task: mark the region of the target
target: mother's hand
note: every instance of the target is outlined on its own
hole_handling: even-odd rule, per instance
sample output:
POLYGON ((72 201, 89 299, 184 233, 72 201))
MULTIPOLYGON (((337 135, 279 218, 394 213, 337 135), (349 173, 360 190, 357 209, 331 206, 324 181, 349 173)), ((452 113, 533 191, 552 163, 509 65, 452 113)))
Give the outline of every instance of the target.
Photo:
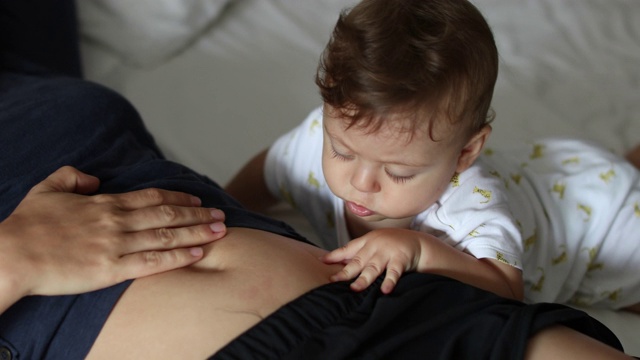
POLYGON ((120 194, 86 196, 98 189, 99 180, 70 167, 63 167, 33 188, 9 217, 0 224, 0 313, 25 295, 55 295, 85 292, 113 285, 124 280, 153 274, 189 265, 202 258, 203 252, 200 246, 225 236, 224 215, 220 210, 201 208, 199 199, 187 194, 157 189, 149 189, 120 194))

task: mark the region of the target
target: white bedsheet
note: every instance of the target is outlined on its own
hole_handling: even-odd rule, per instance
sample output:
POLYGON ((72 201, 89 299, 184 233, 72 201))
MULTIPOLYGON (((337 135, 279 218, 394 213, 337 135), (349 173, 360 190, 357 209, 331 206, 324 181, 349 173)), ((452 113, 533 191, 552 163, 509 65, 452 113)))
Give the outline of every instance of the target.
MULTIPOLYGON (((206 7, 207 0, 165 0, 154 4, 153 11, 141 11, 139 19, 125 23, 107 19, 91 6, 80 5, 86 74, 88 78, 108 85, 123 93, 138 107, 152 132, 168 156, 212 177, 223 184, 254 154, 267 146, 280 134, 296 124, 320 101, 313 80, 317 61, 340 10, 355 1, 321 0, 228 0, 220 7, 206 7), (128 32, 122 26, 142 27, 137 37, 114 38, 114 34, 128 32), (207 17, 198 16, 190 28, 194 9, 208 9, 207 17), (152 55, 140 54, 141 42, 154 46, 152 55), (175 21, 177 38, 165 35, 175 21), (182 41, 178 46, 163 45, 163 41, 182 41)), ((501 146, 543 135, 567 135, 587 137, 621 153, 640 141, 640 4, 637 0, 475 0, 476 4, 486 16, 494 31, 501 56, 501 70, 493 103, 497 115, 490 146, 501 146)), ((640 316, 622 312, 588 309, 590 313, 608 325, 619 337, 629 353, 640 356, 640 316)), ((309 235, 311 230, 300 217, 284 207, 275 213, 309 235)), ((128 6, 125 0, 114 6, 128 6)))

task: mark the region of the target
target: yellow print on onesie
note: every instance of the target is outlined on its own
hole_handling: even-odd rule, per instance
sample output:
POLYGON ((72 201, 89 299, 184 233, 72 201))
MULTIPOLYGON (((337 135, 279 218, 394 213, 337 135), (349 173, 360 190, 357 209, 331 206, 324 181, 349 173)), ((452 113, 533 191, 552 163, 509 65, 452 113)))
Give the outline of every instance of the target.
POLYGON ((544 286, 545 278, 545 272, 543 268, 542 267, 538 267, 538 270, 542 273, 536 282, 536 283, 531 285, 531 291, 541 292, 544 286))
POLYGON ((518 173, 513 173, 511 174, 510 175, 511 179, 516 185, 520 185, 521 179, 522 179, 522 175, 518 173))
POLYGON ((577 156, 569 158, 568 158, 562 161, 562 165, 578 164, 580 163, 580 158, 577 156))
POLYGON ((540 144, 534 144, 533 147, 532 152, 529 157, 533 160, 534 159, 538 159, 544 157, 544 152, 545 146, 540 144))
POLYGON ((310 170, 307 181, 308 184, 316 189, 319 189, 321 185, 317 178, 315 176, 314 172, 310 170))
POLYGON ((459 173, 455 172, 450 181, 452 187, 456 187, 460 186, 459 175, 459 173))
POLYGON ((583 215, 582 214, 583 220, 584 222, 588 222, 590 220, 592 213, 592 208, 589 206, 581 204, 579 204, 578 203, 577 208, 583 215))
POLYGON ((471 231, 468 235, 472 237, 476 237, 476 236, 480 235, 480 231, 478 231, 478 229, 485 226, 485 224, 481 224, 475 229, 471 231))
POLYGON ((551 259, 552 265, 558 265, 558 264, 566 262, 568 258, 568 255, 566 251, 566 245, 562 244, 559 248, 563 251, 557 256, 551 259))
POLYGON ((597 246, 592 248, 582 248, 588 252, 589 260, 587 264, 587 272, 589 272, 597 270, 601 270, 605 267, 604 263, 599 262, 595 262, 599 250, 597 246))
POLYGON ((609 301, 613 302, 617 302, 620 298, 622 295, 622 288, 618 288, 618 289, 611 291, 606 291, 601 294, 602 296, 606 297, 609 301))
POLYGON ((492 192, 489 190, 487 190, 481 189, 476 186, 475 185, 473 192, 474 194, 477 193, 479 194, 486 199, 485 201, 481 201, 481 203, 487 203, 490 201, 491 201, 492 196, 492 192))
POLYGON ((571 298, 568 302, 577 306, 583 306, 583 307, 591 305, 593 302, 593 297, 591 296, 580 295, 576 294, 571 298))
POLYGON ((609 170, 610 171, 600 173, 599 175, 600 179, 602 179, 607 185, 616 175, 615 171, 613 168, 609 170))
POLYGON ((551 191, 552 193, 556 193, 558 195, 559 199, 563 199, 564 198, 564 194, 566 189, 566 185, 563 183, 559 181, 557 181, 552 187, 551 191))
POLYGON ((535 246, 538 240, 537 232, 537 228, 532 235, 524 240, 524 251, 527 252, 533 247, 535 246))
POLYGON ((496 252, 496 260, 497 260, 505 264, 510 265, 511 265, 508 260, 504 257, 504 254, 500 252, 496 252))
POLYGON ((310 134, 314 134, 315 133, 315 129, 320 127, 320 122, 318 119, 314 119, 311 123, 309 127, 309 132, 310 134))

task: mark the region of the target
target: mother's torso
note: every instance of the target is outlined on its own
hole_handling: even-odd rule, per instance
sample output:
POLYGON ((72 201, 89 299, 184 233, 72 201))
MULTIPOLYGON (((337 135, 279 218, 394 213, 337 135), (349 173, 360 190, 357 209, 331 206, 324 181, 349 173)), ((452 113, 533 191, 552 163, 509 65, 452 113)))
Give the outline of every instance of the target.
POLYGON ((206 358, 246 330, 285 304, 312 289, 329 282, 329 276, 339 271, 340 266, 325 265, 318 259, 325 251, 304 243, 262 231, 240 228, 229 228, 226 237, 207 246, 203 260, 189 267, 136 280, 126 291, 113 310, 89 355, 89 359, 109 358, 128 359, 158 358, 169 355, 188 359, 206 358))

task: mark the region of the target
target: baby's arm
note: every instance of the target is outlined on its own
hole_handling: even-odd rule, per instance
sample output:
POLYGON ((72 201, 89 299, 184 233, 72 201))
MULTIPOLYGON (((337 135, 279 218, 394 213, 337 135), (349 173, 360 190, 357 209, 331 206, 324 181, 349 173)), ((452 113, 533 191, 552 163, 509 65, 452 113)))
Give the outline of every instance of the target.
POLYGON ((446 244, 432 235, 412 230, 391 228, 374 230, 359 238, 352 240, 345 246, 329 253, 322 259, 328 263, 346 262, 342 271, 332 277, 332 281, 342 281, 357 278, 350 287, 357 291, 365 289, 386 269, 386 275, 380 290, 385 293, 390 293, 400 277, 404 272, 413 271, 443 275, 495 293, 501 296, 521 300, 523 296, 523 283, 521 270, 493 259, 478 259, 446 244))
POLYGON ((279 201, 270 192, 266 184, 264 176, 264 170, 266 158, 268 150, 263 150, 249 161, 235 176, 226 186, 225 190, 247 208, 251 210, 263 213, 279 201))

